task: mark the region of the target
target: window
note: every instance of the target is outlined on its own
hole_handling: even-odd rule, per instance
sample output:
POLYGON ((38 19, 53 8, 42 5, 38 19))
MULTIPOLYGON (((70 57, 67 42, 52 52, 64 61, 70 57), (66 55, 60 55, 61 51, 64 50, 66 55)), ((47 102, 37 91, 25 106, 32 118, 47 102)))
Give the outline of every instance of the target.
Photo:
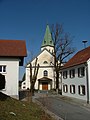
POLYGON ((48 71, 46 69, 44 72, 44 76, 48 76, 48 71))
POLYGON ((54 53, 53 49, 52 52, 53 53, 54 53))
POLYGON ((44 41, 44 44, 46 44, 46 41, 44 41))
POLYGON ((78 91, 80 95, 85 95, 85 86, 83 85, 79 85, 78 87, 78 91))
POLYGON ((78 77, 82 77, 85 76, 85 68, 84 67, 80 67, 79 69, 78 67, 78 77))
POLYGON ((63 85, 63 92, 67 93, 68 91, 68 86, 67 85, 63 85))
POLYGON ((67 77, 67 71, 64 71, 63 74, 63 78, 66 79, 67 77))
POLYGON ((69 71, 70 77, 70 78, 74 78, 75 76, 75 69, 73 69, 69 71))
POLYGON ((24 81, 23 85, 27 84, 25 83, 24 81))
POLYGON ((50 41, 50 44, 52 44, 52 41, 50 41))
POLYGON ((48 64, 48 62, 46 61, 42 62, 45 64, 48 64))
POLYGON ((2 66, 0 66, 0 72, 2 72, 2 66))
POLYGON ((5 73, 6 71, 6 66, 4 65, 0 65, 0 73, 5 73))
POLYGON ((70 85, 70 93, 75 94, 75 85, 70 85))
POLYGON ((27 88, 25 87, 24 85, 23 89, 27 88))

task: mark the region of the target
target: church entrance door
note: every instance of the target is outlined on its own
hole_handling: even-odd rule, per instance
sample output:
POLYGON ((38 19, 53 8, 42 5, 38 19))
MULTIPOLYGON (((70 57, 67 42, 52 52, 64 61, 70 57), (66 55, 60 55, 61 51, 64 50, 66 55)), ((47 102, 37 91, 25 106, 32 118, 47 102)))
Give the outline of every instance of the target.
POLYGON ((48 82, 43 82, 42 85, 42 90, 48 90, 48 82))

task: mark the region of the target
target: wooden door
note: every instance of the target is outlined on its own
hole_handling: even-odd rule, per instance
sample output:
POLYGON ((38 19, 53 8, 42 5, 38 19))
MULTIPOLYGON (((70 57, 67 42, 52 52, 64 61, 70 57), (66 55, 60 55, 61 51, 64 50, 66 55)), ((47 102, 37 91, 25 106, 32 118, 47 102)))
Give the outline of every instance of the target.
POLYGON ((48 90, 48 83, 42 83, 42 90, 48 90))

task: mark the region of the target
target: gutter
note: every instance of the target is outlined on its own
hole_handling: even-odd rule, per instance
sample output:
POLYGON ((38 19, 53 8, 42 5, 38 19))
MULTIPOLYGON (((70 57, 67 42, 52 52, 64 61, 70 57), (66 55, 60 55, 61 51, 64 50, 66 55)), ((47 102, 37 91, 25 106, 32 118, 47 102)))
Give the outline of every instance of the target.
POLYGON ((86 65, 86 77, 87 89, 87 104, 89 104, 89 85, 88 72, 88 64, 86 63, 85 67, 86 65))

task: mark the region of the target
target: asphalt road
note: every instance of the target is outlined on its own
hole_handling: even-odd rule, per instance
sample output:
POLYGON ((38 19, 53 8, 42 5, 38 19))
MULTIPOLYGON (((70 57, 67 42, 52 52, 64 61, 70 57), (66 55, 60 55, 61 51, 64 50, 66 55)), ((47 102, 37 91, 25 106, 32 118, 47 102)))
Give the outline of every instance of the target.
POLYGON ((48 110, 52 112, 63 119, 64 120, 90 120, 90 109, 85 108, 87 107, 80 106, 79 104, 75 105, 77 104, 73 104, 69 102, 67 102, 65 101, 60 98, 56 97, 41 97, 43 98, 38 98, 36 99, 44 105, 42 106, 45 106, 48 110))

